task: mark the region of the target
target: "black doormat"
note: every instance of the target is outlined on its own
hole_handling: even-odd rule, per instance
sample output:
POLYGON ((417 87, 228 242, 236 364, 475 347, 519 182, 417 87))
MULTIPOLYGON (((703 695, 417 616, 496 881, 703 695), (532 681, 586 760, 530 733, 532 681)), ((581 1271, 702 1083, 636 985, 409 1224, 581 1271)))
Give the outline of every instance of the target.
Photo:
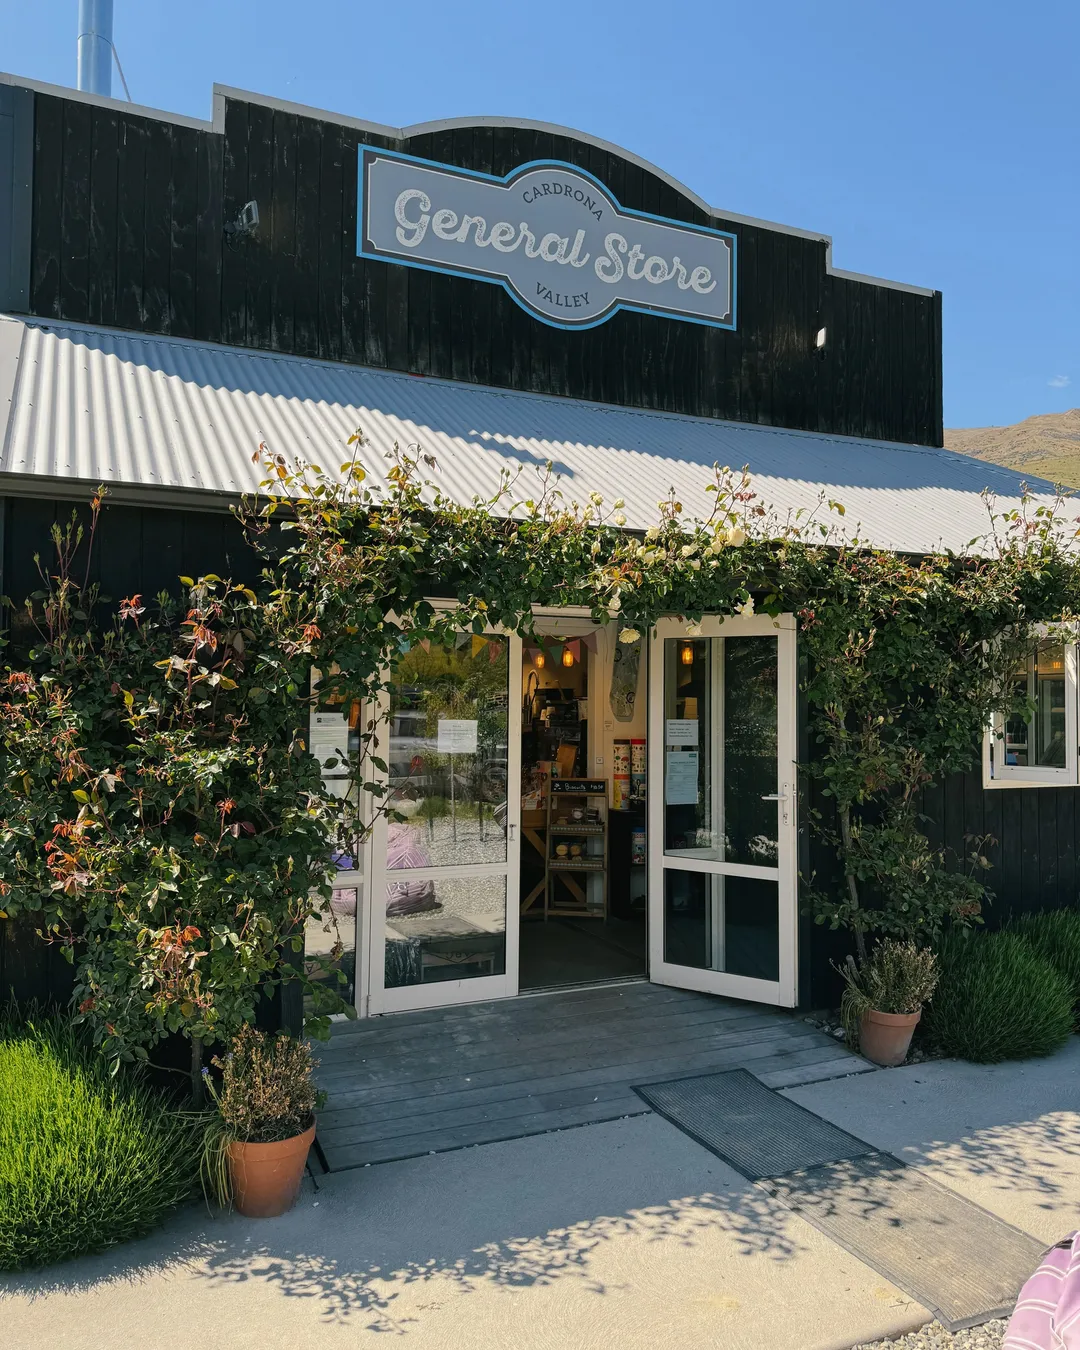
POLYGON ((651 1107, 753 1182, 811 1168, 824 1163, 859 1157, 876 1151, 873 1147, 765 1086, 744 1068, 634 1087, 636 1091, 651 1107))
POLYGON ((932 1312, 952 1332, 1009 1312, 1022 1285, 1042 1260, 1044 1245, 901 1161, 846 1132, 762 1084, 747 1071, 740 1069, 634 1088, 653 1109, 932 1312))

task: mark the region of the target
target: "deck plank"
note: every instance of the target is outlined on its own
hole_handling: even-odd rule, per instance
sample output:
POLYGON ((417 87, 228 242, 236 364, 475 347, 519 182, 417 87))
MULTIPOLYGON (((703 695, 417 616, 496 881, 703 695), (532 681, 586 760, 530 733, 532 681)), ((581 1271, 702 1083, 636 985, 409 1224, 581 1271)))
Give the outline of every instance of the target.
POLYGON ((319 1083, 330 1095, 319 1121, 319 1142, 332 1171, 519 1137, 646 1113, 649 1108, 632 1090, 635 1084, 735 1067, 746 1067, 772 1086, 787 1086, 867 1067, 828 1036, 782 1010, 642 983, 387 1016, 335 1026, 330 1043, 316 1048, 319 1083))

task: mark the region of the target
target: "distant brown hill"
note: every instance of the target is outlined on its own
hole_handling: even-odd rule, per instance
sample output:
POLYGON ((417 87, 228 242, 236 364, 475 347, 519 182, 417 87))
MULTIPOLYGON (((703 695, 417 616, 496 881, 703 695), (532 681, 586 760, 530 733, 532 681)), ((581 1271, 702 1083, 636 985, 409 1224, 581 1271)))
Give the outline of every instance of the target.
POLYGON ((1071 488, 1080 489, 1080 407, 1062 413, 1037 415, 1011 426, 945 430, 944 437, 946 446, 959 452, 1008 467, 1071 488))

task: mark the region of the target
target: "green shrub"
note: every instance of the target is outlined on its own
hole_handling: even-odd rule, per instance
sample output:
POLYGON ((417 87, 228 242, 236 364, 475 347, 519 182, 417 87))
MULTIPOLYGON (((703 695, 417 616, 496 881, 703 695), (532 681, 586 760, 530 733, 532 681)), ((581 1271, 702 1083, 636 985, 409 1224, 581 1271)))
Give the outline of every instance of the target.
POLYGON ((0 1269, 15 1270, 52 1263, 97 1251, 145 1233, 192 1193, 198 1177, 199 1125, 194 1118, 173 1111, 153 1088, 120 1075, 112 1077, 103 1056, 84 1045, 77 1033, 60 1021, 43 1018, 20 1028, 0 1028, 0 1269))
POLYGON ((1045 960, 1049 961, 1066 979, 1070 985, 1075 1015, 1080 1009, 1080 912, 1072 910, 1061 910, 1025 915, 1016 922, 1015 928, 1045 960))
POLYGON ((933 999, 924 1012, 923 1031, 932 1046, 945 1055, 986 1063, 1048 1055, 1065 1043, 1073 1030, 1072 993, 1068 981, 1019 934, 1011 931, 953 931, 940 942, 938 950, 940 980, 933 999))

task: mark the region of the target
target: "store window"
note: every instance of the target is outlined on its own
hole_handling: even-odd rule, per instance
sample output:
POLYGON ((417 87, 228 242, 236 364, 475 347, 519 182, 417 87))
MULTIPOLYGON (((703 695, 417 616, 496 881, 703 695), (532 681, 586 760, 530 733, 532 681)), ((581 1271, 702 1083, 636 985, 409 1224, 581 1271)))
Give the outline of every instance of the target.
POLYGON ((984 785, 1004 787, 1075 785, 1078 780, 1077 753, 1077 647, 1049 637, 1034 645, 1014 674, 1014 692, 1018 700, 1025 700, 1026 710, 1008 716, 996 715, 986 738, 984 750, 984 785))

